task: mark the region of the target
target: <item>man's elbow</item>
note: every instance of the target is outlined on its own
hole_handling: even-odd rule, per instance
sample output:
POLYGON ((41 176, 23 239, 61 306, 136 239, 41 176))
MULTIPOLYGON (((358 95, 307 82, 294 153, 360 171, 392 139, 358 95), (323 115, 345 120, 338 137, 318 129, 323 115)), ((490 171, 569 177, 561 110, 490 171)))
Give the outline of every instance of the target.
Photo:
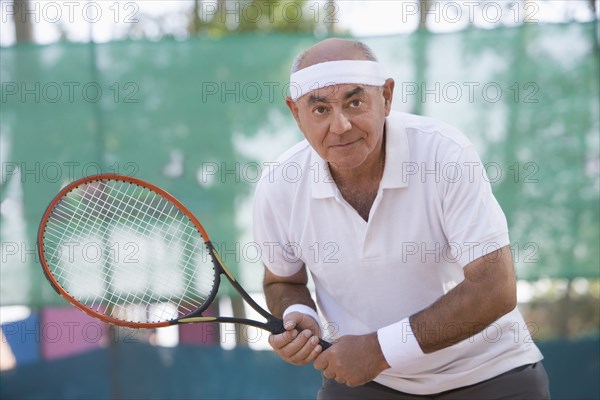
POLYGON ((504 297, 502 311, 502 315, 504 315, 513 310, 517 305, 517 300, 516 287, 513 287, 506 291, 507 292, 504 297))
POLYGON ((508 247, 504 247, 496 252, 495 257, 500 256, 490 265, 495 273, 490 276, 491 280, 489 282, 493 287, 489 288, 495 300, 496 305, 495 308, 498 314, 498 318, 514 310, 517 305, 517 286, 515 268, 512 259, 512 255, 508 247))
POLYGON ((516 282, 512 279, 503 284, 496 287, 494 291, 495 293, 495 304, 494 308, 496 316, 496 319, 499 318, 515 309, 517 305, 517 299, 516 282))

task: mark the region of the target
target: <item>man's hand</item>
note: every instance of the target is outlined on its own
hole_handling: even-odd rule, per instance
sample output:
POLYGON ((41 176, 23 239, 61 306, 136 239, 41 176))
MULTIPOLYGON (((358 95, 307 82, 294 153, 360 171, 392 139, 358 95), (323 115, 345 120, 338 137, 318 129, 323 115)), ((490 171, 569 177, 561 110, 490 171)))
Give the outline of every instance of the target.
POLYGON ((332 346, 317 357, 314 363, 315 369, 323 371, 323 375, 328 379, 334 379, 339 383, 352 387, 361 385, 373 380, 377 376, 384 370, 390 367, 383 355, 377 337, 377 333, 370 333, 372 334, 357 336, 343 336, 332 346))
POLYGON ((284 325, 286 332, 276 335, 269 336, 269 342, 274 351, 284 360, 289 363, 296 365, 305 365, 313 361, 320 353, 323 350, 319 344, 319 336, 320 329, 318 323, 311 316, 297 312, 292 312, 284 317, 284 325), (302 332, 299 332, 296 327, 302 328, 302 332))

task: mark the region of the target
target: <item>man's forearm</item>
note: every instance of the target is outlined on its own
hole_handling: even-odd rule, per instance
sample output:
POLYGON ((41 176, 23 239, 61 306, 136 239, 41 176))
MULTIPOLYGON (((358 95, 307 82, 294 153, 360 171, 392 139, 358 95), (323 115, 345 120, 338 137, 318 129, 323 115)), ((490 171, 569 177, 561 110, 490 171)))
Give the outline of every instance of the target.
POLYGON ((265 295, 268 308, 275 316, 281 318, 285 310, 290 306, 296 304, 302 304, 310 307, 316 310, 316 306, 307 287, 308 278, 305 267, 293 275, 286 277, 280 277, 273 274, 265 267, 265 275, 263 283, 263 288, 265 295))
POLYGON ((294 304, 304 304, 316 310, 315 304, 311 297, 308 287, 297 284, 283 283, 273 283, 264 286, 264 291, 268 307, 273 314, 279 318, 281 318, 285 310, 290 306, 294 304))
POLYGON ((420 346, 424 353, 430 353, 455 344, 480 332, 493 322, 516 307, 516 284, 512 259, 509 248, 505 247, 477 260, 465 267, 465 280, 430 306, 423 310, 411 316, 410 321, 413 332, 420 346))

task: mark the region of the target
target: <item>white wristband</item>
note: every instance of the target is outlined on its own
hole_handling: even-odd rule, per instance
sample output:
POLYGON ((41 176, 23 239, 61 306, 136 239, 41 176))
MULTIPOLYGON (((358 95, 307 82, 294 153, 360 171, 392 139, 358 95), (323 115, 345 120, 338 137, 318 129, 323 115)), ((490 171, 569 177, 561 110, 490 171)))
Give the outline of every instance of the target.
POLYGON ((287 315, 293 312, 298 312, 309 316, 314 319, 318 326, 320 331, 321 329, 320 319, 317 312, 312 308, 306 305, 302 304, 295 304, 286 308, 283 314, 283 319, 287 315))
POLYGON ((382 328, 377 331, 378 338, 382 352, 388 364, 393 368, 398 368, 411 362, 424 355, 417 341, 410 324, 408 317, 399 322, 382 328))

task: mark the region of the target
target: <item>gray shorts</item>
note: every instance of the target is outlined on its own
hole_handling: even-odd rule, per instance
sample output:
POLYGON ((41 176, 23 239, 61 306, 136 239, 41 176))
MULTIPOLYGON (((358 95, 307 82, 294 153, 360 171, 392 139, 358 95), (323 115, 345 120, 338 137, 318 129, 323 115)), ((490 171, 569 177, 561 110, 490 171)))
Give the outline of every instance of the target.
POLYGON ((419 399, 444 400, 498 400, 502 399, 545 400, 550 399, 548 376, 541 362, 522 366, 480 383, 432 395, 416 395, 400 392, 379 384, 351 388, 332 380, 325 379, 317 397, 318 400, 364 399, 391 400, 415 400, 419 399))

